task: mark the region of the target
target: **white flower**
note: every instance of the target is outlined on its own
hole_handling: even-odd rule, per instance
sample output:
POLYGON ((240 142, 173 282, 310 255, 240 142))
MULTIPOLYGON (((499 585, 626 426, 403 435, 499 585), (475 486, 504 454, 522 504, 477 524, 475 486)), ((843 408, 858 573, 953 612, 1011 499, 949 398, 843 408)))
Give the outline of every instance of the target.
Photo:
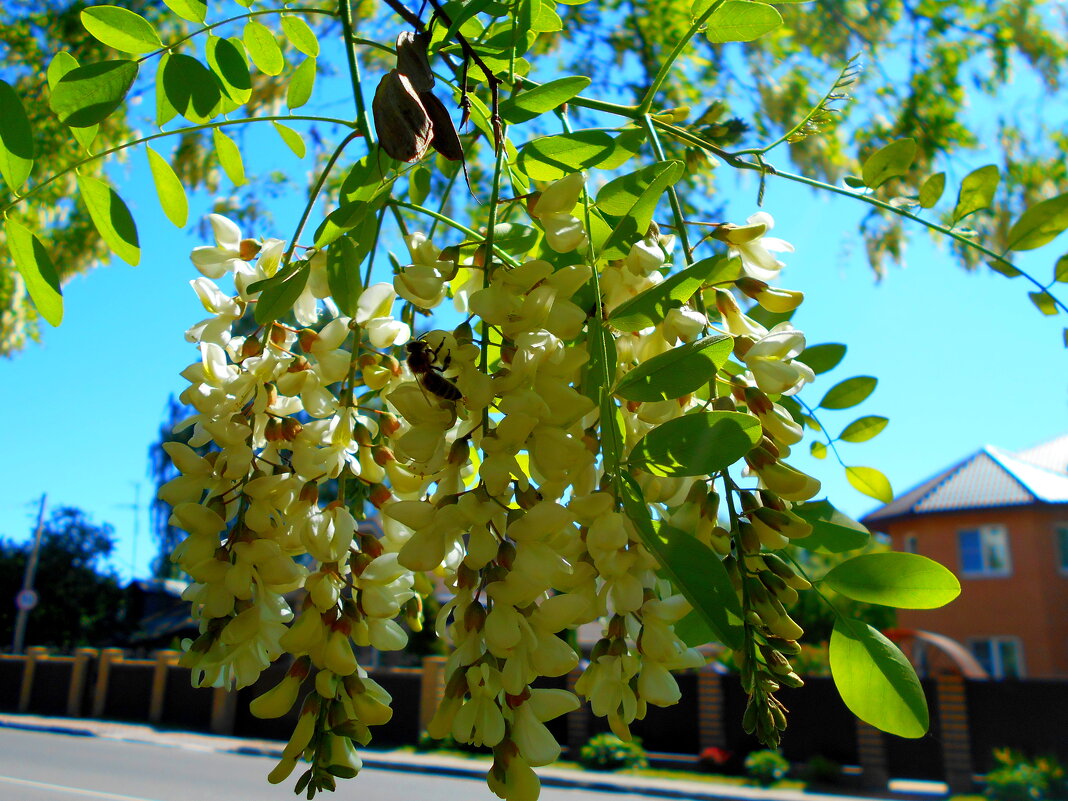
POLYGON ((740 257, 745 275, 764 281, 773 281, 785 265, 773 256, 772 252, 794 252, 793 246, 789 243, 777 238, 765 236, 765 233, 773 228, 774 221, 771 215, 765 212, 758 212, 747 219, 748 226, 735 228, 727 233, 726 240, 732 247, 729 255, 740 257))
POLYGON ((203 275, 214 279, 222 277, 225 273, 240 269, 248 269, 246 262, 241 259, 240 246, 242 239, 240 230, 235 223, 219 214, 211 214, 209 218, 215 237, 215 246, 198 246, 192 251, 191 258, 194 264, 203 275))
POLYGON ((806 383, 814 380, 815 374, 809 366, 794 360, 805 348, 805 338, 803 332, 793 328, 788 322, 783 322, 773 328, 748 349, 743 358, 759 388, 769 394, 793 395, 806 383))
POLYGON ((558 253, 570 252, 585 245, 587 238, 581 221, 570 213, 577 204, 585 182, 585 175, 579 171, 556 181, 543 191, 531 205, 529 213, 543 224, 548 245, 558 253))

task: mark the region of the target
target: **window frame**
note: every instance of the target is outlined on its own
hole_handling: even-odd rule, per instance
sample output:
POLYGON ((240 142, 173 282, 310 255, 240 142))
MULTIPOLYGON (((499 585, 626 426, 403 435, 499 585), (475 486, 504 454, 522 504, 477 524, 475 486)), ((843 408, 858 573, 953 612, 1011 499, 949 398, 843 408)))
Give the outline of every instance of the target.
POLYGON ((1026 675, 1023 642, 1017 635, 988 635, 967 638, 966 643, 970 654, 979 661, 974 651, 973 646, 978 643, 989 643, 991 657, 990 672, 990 678, 996 680, 1005 680, 1024 679, 1026 675), (1013 676, 1006 676, 1000 648, 1004 644, 1012 645, 1015 651, 1017 673, 1013 676))
POLYGON ((1056 562, 1058 570, 1062 575, 1068 575, 1068 522, 1054 523, 1054 546, 1056 554, 1056 562))
POLYGON ((957 529, 957 553, 960 575, 965 578, 1003 578, 1013 575, 1013 565, 1008 527, 1003 524, 984 524, 957 529), (964 534, 978 533, 979 541, 979 556, 982 564, 978 570, 970 569, 965 565, 962 538, 964 534), (1005 567, 1001 568, 992 568, 989 563, 988 558, 987 537, 995 533, 1002 533, 1004 540, 1005 567))

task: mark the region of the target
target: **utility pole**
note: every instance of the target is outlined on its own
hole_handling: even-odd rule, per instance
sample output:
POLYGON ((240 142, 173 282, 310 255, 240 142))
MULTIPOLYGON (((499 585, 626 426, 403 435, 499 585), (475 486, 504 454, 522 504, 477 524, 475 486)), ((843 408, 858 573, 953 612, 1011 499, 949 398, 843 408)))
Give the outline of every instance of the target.
POLYGON ((12 650, 13 654, 22 654, 25 636, 29 613, 37 605, 38 599, 37 595, 33 588, 34 580, 38 559, 42 534, 47 494, 42 494, 33 545, 27 561, 22 588, 15 600, 18 611, 16 619, 12 650))

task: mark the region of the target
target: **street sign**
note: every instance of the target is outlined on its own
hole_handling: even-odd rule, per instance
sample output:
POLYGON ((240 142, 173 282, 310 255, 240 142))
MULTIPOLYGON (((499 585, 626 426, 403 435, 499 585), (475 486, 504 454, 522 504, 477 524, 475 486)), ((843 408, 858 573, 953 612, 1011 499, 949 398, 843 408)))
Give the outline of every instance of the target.
POLYGON ((39 598, 37 593, 32 589, 23 589, 16 595, 15 602, 17 609, 21 611, 30 611, 38 604, 39 598))

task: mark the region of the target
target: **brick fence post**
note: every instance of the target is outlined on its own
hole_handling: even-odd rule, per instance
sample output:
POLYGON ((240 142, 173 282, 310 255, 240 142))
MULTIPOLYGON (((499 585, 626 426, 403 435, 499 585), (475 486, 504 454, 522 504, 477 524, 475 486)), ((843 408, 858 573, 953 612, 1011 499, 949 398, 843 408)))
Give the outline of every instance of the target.
POLYGON ((937 676, 936 689, 945 780, 951 793, 970 793, 974 790, 972 757, 964 678, 957 674, 943 674, 937 676))
POLYGON ((437 656, 427 656, 422 659, 422 667, 420 689, 419 722, 420 733, 426 730, 444 696, 445 682, 444 669, 447 661, 445 657, 437 656))
POLYGON ((159 650, 156 654, 152 680, 148 719, 150 723, 157 724, 161 721, 164 708, 168 673, 170 667, 177 664, 181 653, 174 650, 159 650))
POLYGON ((856 725, 858 756, 862 773, 863 787, 881 792, 886 791, 889 781, 889 774, 885 746, 882 732, 874 727, 858 719, 856 725))
POLYGON ((123 661, 123 650, 118 648, 108 648, 101 651, 93 697, 91 717, 96 718, 102 717, 105 710, 112 664, 123 661))
MULTIPOLYGON (((569 759, 577 760, 581 749, 589 739, 589 706, 584 701, 578 709, 567 714, 566 718, 567 726, 567 751, 569 759)), ((583 674, 583 668, 577 667, 567 674, 567 688, 570 692, 575 693, 575 685, 583 674)))
POLYGON ((212 691, 212 702, 210 722, 210 733, 221 735, 232 735, 234 731, 238 693, 222 687, 214 687, 212 691))
POLYGON ((24 666, 19 696, 18 711, 23 714, 29 710, 37 662, 48 658, 47 648, 41 647, 31 647, 26 649, 24 660, 24 666))
POLYGON ((76 649, 72 666, 67 701, 66 714, 70 717, 81 717, 83 713, 83 707, 86 685, 90 663, 99 653, 97 649, 84 647, 76 649))
POLYGON ((724 722, 724 696, 722 684, 722 677, 710 664, 699 669, 697 677, 698 701, 698 715, 699 731, 698 735, 699 751, 703 751, 709 748, 725 748, 727 744, 724 722))

